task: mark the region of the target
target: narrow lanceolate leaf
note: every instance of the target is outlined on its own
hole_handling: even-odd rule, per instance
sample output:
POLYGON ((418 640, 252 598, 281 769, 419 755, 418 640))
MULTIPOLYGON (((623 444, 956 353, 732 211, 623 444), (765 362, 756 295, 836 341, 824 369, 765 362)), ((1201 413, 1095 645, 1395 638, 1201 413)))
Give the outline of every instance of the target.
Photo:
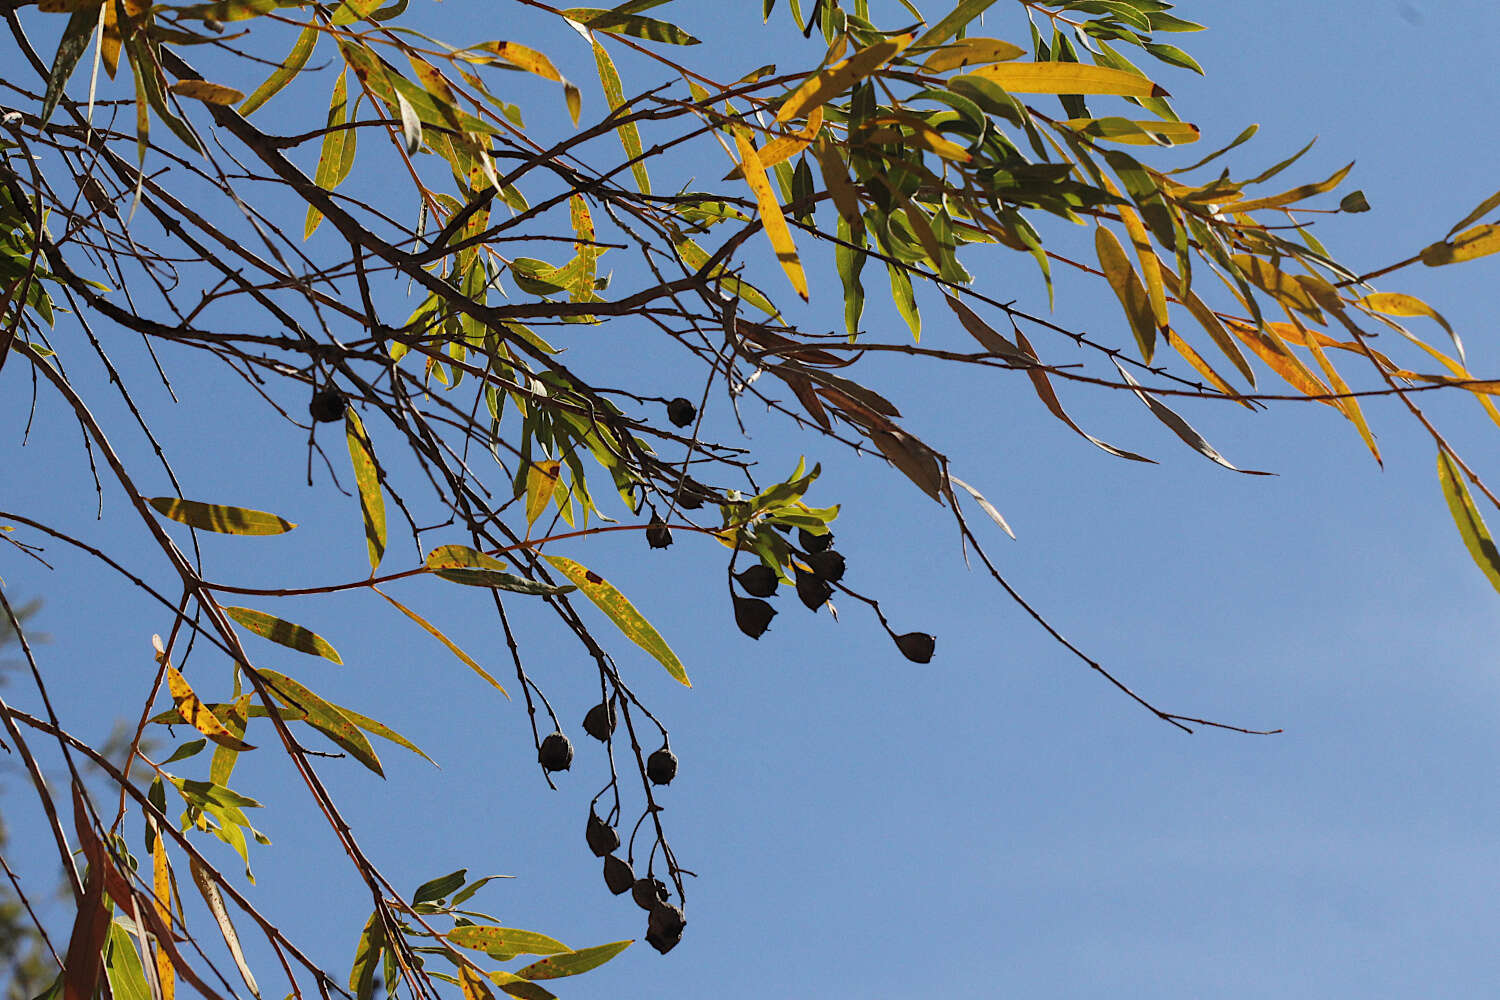
POLYGON ((378 567, 386 546, 386 524, 383 498, 379 483, 378 470, 369 438, 361 421, 351 406, 345 412, 347 441, 359 493, 366 540, 372 572, 378 567))
POLYGON ((526 514, 528 529, 545 510, 550 502, 560 474, 561 463, 555 460, 532 463, 527 472, 526 489, 526 514))
POLYGON ((1102 270, 1120 302, 1142 354, 1142 360, 1149 364, 1153 358, 1156 333, 1156 325, 1151 302, 1146 289, 1135 273, 1122 246, 1112 232, 1101 224, 1096 229, 1095 239, 1097 256, 1102 270))
POLYGON ((1153 121, 1138 121, 1115 117, 1097 119, 1081 118, 1069 119, 1064 123, 1078 131, 1094 137, 1130 145, 1183 145, 1198 141, 1202 131, 1195 125, 1183 122, 1153 121))
POLYGON ((398 90, 395 94, 398 113, 401 122, 405 147, 408 154, 414 154, 420 149, 422 138, 421 122, 415 110, 407 99, 398 90))
POLYGON ((234 961, 249 991, 259 999, 260 993, 258 985, 246 961, 236 932, 217 885, 212 876, 196 859, 191 858, 191 871, 193 880, 215 920, 234 961))
POLYGON ((1270 475, 1271 473, 1239 469, 1228 461, 1197 431, 1180 416, 1149 394, 1141 389, 1140 385, 1118 361, 1114 361, 1115 366, 1135 394, 1160 421, 1165 424, 1182 440, 1201 454, 1227 469, 1252 475, 1270 475))
POLYGON ((1500 554, 1461 476, 1461 472, 1446 451, 1440 449, 1437 460, 1439 476, 1448 505, 1462 538, 1476 564, 1485 574, 1496 589, 1500 591, 1500 554))
POLYGON ((609 10, 590 8, 572 8, 561 11, 564 16, 597 30, 636 37, 652 41, 678 45, 697 45, 700 40, 673 24, 652 18, 624 13, 618 10, 609 10))
POLYGON ((370 734, 378 736, 414 753, 436 766, 435 762, 422 750, 401 734, 380 722, 356 712, 344 706, 336 706, 339 711, 359 728, 370 734))
POLYGON ((996 0, 959 0, 954 10, 940 20, 918 39, 917 44, 921 46, 929 46, 941 44, 951 38, 986 10, 996 0))
POLYGON ((746 182, 756 197, 765 231, 781 265, 798 295, 805 301, 809 299, 807 280, 779 202, 773 192, 757 153, 744 129, 735 128, 736 144, 746 182))
MULTIPOLYGON (((108 943, 105 953, 105 972, 114 1000, 153 1000, 152 990, 147 983, 143 966, 134 945, 131 934, 119 920, 111 924, 108 943)), ((139 933, 141 929, 131 920, 129 925, 139 933)))
POLYGON ((567 946, 552 938, 532 931, 499 927, 470 925, 457 927, 448 933, 447 938, 449 942, 460 947, 469 948, 489 953, 511 955, 527 954, 550 955, 572 951, 567 946))
POLYGON ((1500 252, 1500 224, 1486 224, 1469 229, 1444 241, 1432 244, 1421 252, 1420 258, 1427 266, 1438 266, 1470 260, 1500 252))
POLYGON ((1429 305, 1417 297, 1400 293, 1372 293, 1358 300, 1356 304, 1382 314, 1407 317, 1420 316, 1431 318, 1441 326, 1448 334, 1460 359, 1466 363, 1465 353, 1461 339, 1444 317, 1429 305))
POLYGON ((246 508, 193 501, 171 497, 148 498, 148 503, 164 516, 197 529, 229 534, 248 535, 276 535, 292 530, 297 525, 273 514, 246 508))
MULTIPOLYGON (((65 970, 62 977, 62 1000, 93 1000, 102 970, 101 954, 110 926, 110 912, 104 901, 105 872, 103 865, 90 865, 87 871, 83 897, 79 900, 66 953, 65 970)), ((74 789, 75 824, 92 832, 85 807, 75 784, 74 789)))
POLYGON ((1324 181, 1300 186, 1272 196, 1240 202, 1232 206, 1233 212, 1248 212, 1291 204, 1330 190, 1337 186, 1355 165, 1351 162, 1324 181))
POLYGON ((911 481, 937 502, 942 503, 943 472, 935 454, 923 443, 905 432, 894 429, 889 430, 871 429, 866 433, 890 462, 911 481))
POLYGON ((181 718, 215 743, 237 751, 250 750, 255 748, 235 737, 194 692, 180 672, 174 667, 166 665, 169 693, 181 718))
POLYGON ((423 617, 375 587, 377 593, 442 643, 458 658, 508 698, 508 693, 502 685, 486 671, 471 657, 423 617))
POLYGON ((776 117, 777 122, 784 122, 802 116, 832 100, 878 70, 912 43, 914 35, 904 34, 868 47, 805 80, 780 108, 776 117))
POLYGON ((566 585, 554 585, 491 569, 450 567, 433 571, 436 575, 448 581, 468 586, 496 588, 510 592, 536 596, 559 596, 570 592, 576 588, 566 585))
MULTIPOLYGON (((165 926, 171 926, 171 896, 172 878, 165 843, 157 831, 151 849, 153 872, 153 907, 160 923, 165 926)), ((175 974, 171 960, 165 948, 158 942, 154 947, 157 978, 161 988, 162 1000, 175 1000, 175 974)), ((154 833, 154 819, 152 823, 154 833)))
MULTIPOLYGON (((324 190, 334 190, 343 179, 344 148, 346 141, 352 140, 353 131, 342 127, 348 119, 348 100, 346 75, 340 72, 335 82, 326 119, 326 131, 322 140, 319 157, 313 181, 324 190)), ((316 208, 309 206, 304 228, 304 239, 309 238, 321 223, 323 216, 316 208)))
POLYGON ((974 487, 950 474, 949 481, 966 491, 989 517, 1008 535, 1014 539, 1016 536, 999 510, 982 494, 974 487))
MULTIPOLYGON (((1154 460, 1114 446, 1088 433, 1075 423, 1062 407, 1044 369, 1038 359, 1027 371, 1037 395, 1053 415, 1077 433, 1104 451, 1125 459, 1154 464, 1154 460)), ((1037 358, 1036 353, 1026 336, 1017 327, 1015 335, 1021 350, 1033 358, 1037 358)))
POLYGON ((236 103, 244 99, 245 95, 234 88, 204 80, 195 80, 189 79, 175 82, 167 88, 173 94, 211 104, 225 106, 236 103))
POLYGON ((545 980, 577 975, 591 970, 603 964, 622 952, 632 944, 631 939, 550 956, 530 964, 516 971, 516 975, 527 980, 545 980))
POLYGON ((225 613, 251 631, 273 642, 307 653, 323 657, 335 663, 342 663, 337 651, 325 640, 309 629, 266 613, 243 607, 224 607, 225 613))
POLYGON ((1065 62, 1031 62, 1027 63, 1008 63, 979 67, 973 74, 984 78, 1013 93, 1112 95, 1142 98, 1159 98, 1169 96, 1166 90, 1148 79, 1125 71, 1107 67, 1065 62))
POLYGON ((323 733, 362 764, 383 777, 382 766, 368 740, 353 722, 336 706, 322 698, 298 682, 276 671, 261 669, 259 674, 278 701, 305 713, 305 721, 323 733))
POLYGON ((45 126, 64 93, 67 82, 87 47, 98 21, 98 10, 96 6, 74 11, 63 31, 48 77, 41 114, 41 125, 45 126))
POLYGON ((426 557, 424 564, 428 569, 435 571, 454 568, 504 570, 508 565, 503 561, 467 546, 456 544, 450 544, 436 547, 426 557))
POLYGON ((315 26, 310 25, 302 31, 289 54, 279 67, 242 103, 238 110, 242 116, 247 116, 262 106, 283 89, 303 69, 313 52, 320 34, 315 26))
POLYGON ((661 663, 672 677, 687 687, 691 685, 682 663, 657 631, 621 592, 597 574, 574 561, 561 556, 545 556, 547 561, 574 584, 609 617, 626 636, 661 663))
MULTIPOLYGON (((623 87, 617 70, 609 54, 599 42, 593 41, 593 50, 604 96, 612 115, 628 114, 629 109, 624 107, 623 87)), ((651 194, 650 181, 642 158, 643 149, 637 125, 632 121, 616 126, 616 132, 628 157, 633 161, 631 169, 641 194, 651 194)))
POLYGON ((933 53, 923 64, 923 69, 932 73, 939 73, 958 68, 1003 62, 1021 58, 1027 51, 1009 42, 988 38, 966 38, 947 45, 933 53))
POLYGON ((385 945, 384 925, 379 913, 375 912, 369 917, 359 940, 349 979, 349 990, 357 1000, 369 1000, 373 995, 376 974, 385 945))

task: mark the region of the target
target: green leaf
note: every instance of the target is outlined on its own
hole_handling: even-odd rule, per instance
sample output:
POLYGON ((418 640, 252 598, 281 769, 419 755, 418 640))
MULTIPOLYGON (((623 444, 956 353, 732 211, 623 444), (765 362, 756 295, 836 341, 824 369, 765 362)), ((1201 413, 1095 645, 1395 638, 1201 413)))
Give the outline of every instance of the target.
POLYGON ((302 31, 286 59, 237 109, 242 116, 247 116, 262 106, 278 93, 304 68, 315 48, 320 33, 315 26, 310 25, 302 31))
POLYGON ((569 8, 561 12, 564 16, 594 29, 612 33, 628 35, 648 40, 678 45, 695 45, 701 43, 699 39, 670 23, 652 18, 639 16, 618 10, 607 10, 591 8, 569 8))
POLYGON ((568 593, 577 588, 565 585, 554 585, 526 579, 519 576, 487 569, 447 568, 433 571, 440 578, 467 586, 490 587, 527 595, 542 596, 556 596, 568 593))
POLYGON ((308 724, 322 732, 357 760, 376 773, 384 777, 380 762, 368 740, 348 716, 337 707, 286 675, 267 669, 257 671, 278 701, 302 711, 308 724))
POLYGON ((386 524, 383 497, 380 489, 378 471, 371 444, 362 422, 352 407, 345 409, 347 443, 360 496, 362 515, 372 572, 379 567, 386 545, 386 524))
POLYGON ((341 713, 362 730, 392 742, 420 756, 436 767, 436 762, 409 740, 386 725, 343 706, 335 706, 341 713))
POLYGON ((207 739, 199 739, 190 741, 179 746, 166 760, 162 762, 163 766, 191 757, 203 750, 207 743, 207 739))
POLYGON ((197 529, 237 535, 276 535, 292 530, 297 525, 271 513, 239 507, 213 504, 170 497, 148 498, 148 503, 164 516, 197 529))
POLYGON ((413 904, 443 899, 450 894, 463 887, 467 874, 467 869, 461 869, 446 875, 435 878, 424 883, 415 890, 412 897, 413 904))
POLYGON ((941 44, 951 38, 986 10, 996 0, 960 0, 954 10, 937 22, 914 43, 918 47, 933 46, 941 44))
MULTIPOLYGON (((629 109, 624 107, 623 87, 617 70, 609 54, 599 42, 593 41, 593 50, 604 96, 612 115, 629 114, 629 109)), ((631 169, 641 194, 651 194, 650 181, 642 157, 643 149, 637 125, 632 121, 617 126, 616 130, 626 154, 633 161, 631 169)))
POLYGON ((455 928, 447 934, 447 940, 457 946, 479 950, 487 953, 511 955, 526 954, 549 955, 572 951, 567 946, 556 940, 535 932, 509 928, 466 925, 455 928))
POLYGON ((625 635, 662 664, 671 676, 682 684, 690 687, 691 683, 680 660, 657 631, 617 589, 597 574, 574 561, 561 556, 545 556, 546 560, 571 581, 612 620, 625 635))
POLYGON ((114 1000, 152 1000, 152 993, 147 983, 139 955, 135 949, 131 936, 118 921, 113 921, 110 927, 104 962, 106 974, 114 1000))
POLYGON ((1437 461, 1439 476, 1444 494, 1458 530, 1475 563, 1485 574, 1496 589, 1500 592, 1500 554, 1467 488, 1462 480, 1460 471, 1446 451, 1439 449, 1437 461))
POLYGON ((343 663, 337 652, 326 640, 304 627, 266 613, 247 608, 226 606, 224 610, 232 618, 251 631, 271 641, 290 648, 314 655, 321 656, 335 663, 343 663))
POLYGON ((516 975, 527 980, 544 980, 577 975, 591 970, 603 964, 622 952, 635 942, 626 940, 547 957, 517 970, 516 975))
MULTIPOLYGON (((326 131, 322 140, 314 181, 321 188, 331 191, 341 183, 346 173, 343 169, 345 141, 354 134, 353 130, 342 128, 348 118, 348 100, 346 74, 340 72, 332 90, 326 120, 326 131)), ((315 207, 309 206, 304 227, 304 239, 309 238, 321 223, 322 215, 315 207)))
POLYGON ((385 931, 379 913, 375 911, 368 919, 360 936, 349 980, 349 989, 357 1000, 372 1000, 375 976, 380 963, 380 957, 385 945, 385 931))
POLYGON ((98 7, 86 7, 73 12, 63 31, 55 58, 49 73, 40 119, 44 128, 63 95, 67 82, 87 47, 99 19, 98 7))

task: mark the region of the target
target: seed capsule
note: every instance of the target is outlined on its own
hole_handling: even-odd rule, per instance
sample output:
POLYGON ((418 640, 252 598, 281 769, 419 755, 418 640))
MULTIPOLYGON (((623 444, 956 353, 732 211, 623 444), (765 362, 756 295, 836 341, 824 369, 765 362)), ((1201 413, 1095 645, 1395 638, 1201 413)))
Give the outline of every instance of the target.
POLYGON ((668 418, 677 427, 684 428, 692 424, 696 416, 696 409, 690 401, 682 397, 677 397, 668 402, 667 407, 668 418))
POLYGON ((659 879, 647 876, 636 880, 631 888, 633 900, 644 910, 651 910, 656 904, 666 902, 668 892, 664 883, 659 879))
POLYGON ((632 869, 629 863, 613 855, 604 858, 603 873, 606 884, 610 892, 616 896, 632 889, 636 880, 632 869))
POLYGON ((701 508, 709 495, 706 487, 690 478, 685 478, 674 491, 674 496, 678 505, 685 510, 693 510, 701 508))
POLYGON ((668 747, 664 746, 651 754, 647 759, 646 772, 649 779, 654 785, 668 785, 676 775, 678 767, 678 759, 668 747))
POLYGON ((834 537, 833 532, 828 532, 821 535, 811 533, 805 529, 798 528, 798 540, 800 548, 809 554, 824 551, 832 544, 834 537))
POLYGON ((616 716, 612 705, 608 702, 601 702, 593 707, 587 712, 582 724, 586 733, 597 740, 602 742, 607 740, 614 730, 616 723, 616 716))
POLYGON ((588 845, 595 856, 604 857, 609 855, 620 847, 621 842, 617 831, 591 810, 586 830, 586 838, 588 845))
POLYGON ((664 902, 652 907, 648 921, 646 939, 660 954, 665 954, 679 943, 686 923, 682 910, 677 906, 664 902))
POLYGON ((346 400, 343 394, 338 390, 330 387, 317 391, 312 398, 309 404, 309 413, 315 422, 333 422, 343 419, 346 406, 346 400))
POLYGON ((918 632, 902 634, 894 639, 902 654, 909 660, 918 663, 928 663, 934 654, 935 644, 935 638, 929 634, 918 632))
POLYGON ((845 570, 845 561, 843 555, 831 549, 826 551, 809 553, 806 557, 805 561, 817 577, 830 583, 837 582, 843 577, 845 570))
POLYGON ((671 532, 658 515, 653 514, 649 526, 646 530, 646 536, 649 546, 653 549, 659 549, 669 547, 673 541, 671 532))
POLYGON ((779 582, 776 572, 763 564, 756 564, 737 574, 736 578, 745 591, 755 597, 770 597, 776 593, 779 582))
POLYGON ((754 639, 760 638, 765 632, 777 612, 769 603, 763 600, 733 596, 734 613, 736 624, 743 633, 754 639))
POLYGON ((553 732, 542 741, 538 754, 538 761, 547 772, 554 772, 568 770, 573 759, 573 748, 567 737, 560 732, 553 732))
POLYGON ((806 573, 797 572, 796 589, 799 598, 806 607, 815 612, 821 608, 832 595, 833 590, 831 585, 817 575, 806 573))

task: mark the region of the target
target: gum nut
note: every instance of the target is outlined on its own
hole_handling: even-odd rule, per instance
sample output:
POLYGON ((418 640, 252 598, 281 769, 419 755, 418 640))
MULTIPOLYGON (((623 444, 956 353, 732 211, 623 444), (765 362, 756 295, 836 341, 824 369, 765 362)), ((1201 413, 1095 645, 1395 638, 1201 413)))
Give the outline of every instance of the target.
POLYGON ((604 861, 603 872, 606 885, 612 894, 619 895, 632 889, 636 881, 630 863, 611 854, 604 861))
POLYGON ((592 707, 587 713, 582 724, 586 733, 597 740, 602 742, 607 740, 614 730, 616 723, 616 717, 612 706, 607 702, 602 702, 592 707))
POLYGON ((636 880, 631 889, 633 898, 637 905, 646 910, 651 910, 657 903, 665 902, 667 895, 666 885, 659 879, 647 876, 636 880))
POLYGON ((798 528, 798 542, 802 550, 810 554, 826 550, 832 544, 834 536, 831 532, 820 535, 814 534, 802 528, 798 528))
POLYGON ((737 574, 736 578, 744 590, 752 596, 761 598, 773 596, 778 588, 779 580, 775 571, 763 564, 756 564, 737 574))
POLYGON ((895 641, 902 654, 910 661, 924 664, 929 662, 933 655, 935 647, 935 638, 929 634, 918 632, 912 632, 896 637, 895 641))
POLYGON ((684 428, 692 424, 696 416, 696 409, 690 401, 682 397, 677 397, 668 402, 667 407, 668 418, 677 427, 684 428))
POLYGON ((754 639, 760 638, 766 631, 772 619, 777 612, 768 602, 758 599, 733 597, 734 613, 736 624, 743 633, 754 639))
POLYGON ((664 746, 654 752, 648 757, 646 765, 646 772, 649 779, 654 785, 668 785, 677 774, 678 760, 674 753, 668 748, 664 746))
POLYGON ((646 531, 646 538, 651 549, 658 549, 669 547, 673 541, 671 532, 658 515, 654 514, 646 531))
POLYGON ((661 954, 666 954, 679 943, 686 923, 682 910, 677 906, 666 903, 660 903, 651 909, 646 937, 647 942, 661 954))
POLYGON ((341 420, 344 416, 346 401, 344 395, 336 389, 326 388, 316 392, 309 403, 309 413, 314 421, 326 423, 341 420))
POLYGON ((609 855, 620 847, 621 842, 617 831, 591 810, 586 830, 586 838, 588 845, 595 856, 604 857, 609 855))
POLYGON ((845 570, 845 561, 843 555, 831 549, 823 552, 810 553, 805 560, 808 565, 818 577, 831 583, 839 581, 843 577, 845 570))
POLYGON ((816 575, 797 572, 796 590, 799 598, 806 607, 816 613, 828 600, 833 592, 830 584, 816 575))
POLYGON ((560 732, 553 732, 543 740, 539 749, 538 760, 545 770, 551 772, 569 770, 573 757, 573 748, 567 737, 560 732))

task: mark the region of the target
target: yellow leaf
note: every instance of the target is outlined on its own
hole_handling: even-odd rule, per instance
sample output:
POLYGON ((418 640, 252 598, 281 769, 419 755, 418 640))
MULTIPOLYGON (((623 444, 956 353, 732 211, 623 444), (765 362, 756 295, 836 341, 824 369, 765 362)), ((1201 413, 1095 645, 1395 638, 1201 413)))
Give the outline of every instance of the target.
POLYGON ((526 499, 526 515, 529 532, 530 527, 548 506, 559 478, 561 462, 554 460, 539 462, 533 462, 527 472, 526 499))
POLYGON ((1433 319, 1453 338, 1457 339, 1454 330, 1441 314, 1422 300, 1414 296, 1400 293, 1372 293, 1361 298, 1356 304, 1376 312, 1397 316, 1423 316, 1433 319))
POLYGON ((197 695, 175 666, 166 665, 169 692, 179 715, 186 722, 215 743, 238 751, 250 750, 255 748, 234 737, 197 695))
POLYGON ((225 613, 251 631, 269 640, 290 648, 325 658, 335 663, 343 663, 337 652, 325 639, 307 628, 266 613, 247 608, 225 606, 225 613))
MULTIPOLYGON (((771 167, 801 153, 812 141, 821 129, 823 122, 823 113, 821 107, 813 109, 804 125, 791 135, 777 137, 765 145, 758 153, 763 167, 771 167)), ((728 180, 740 179, 743 175, 742 168, 737 166, 723 179, 728 180)))
POLYGON ((1496 589, 1500 591, 1500 554, 1482 518, 1462 480, 1460 471, 1448 454, 1440 448, 1437 461, 1440 480, 1447 502, 1460 534, 1474 561, 1485 574, 1496 589))
POLYGON ((230 534, 251 535, 271 535, 291 531, 297 525, 274 514, 240 507, 212 504, 171 497, 157 497, 148 499, 149 504, 164 516, 198 529, 230 534))
POLYGON ((1076 131, 1095 137, 1124 144, 1141 145, 1184 145, 1198 141, 1202 133, 1196 125, 1183 122, 1153 121, 1138 121, 1115 117, 1100 118, 1075 118, 1067 120, 1063 123, 1076 131))
POLYGON ((922 66, 926 71, 936 73, 966 66, 974 66, 1018 59, 1026 54, 1026 50, 1006 41, 987 38, 968 38, 948 44, 934 52, 922 66))
POLYGON ((859 198, 849 178, 846 166, 835 143, 825 135, 820 137, 814 145, 813 150, 826 186, 840 215, 851 222, 860 218, 859 198))
MULTIPOLYGON (((158 831, 153 838, 152 860, 153 864, 153 905, 160 922, 165 926, 170 926, 171 920, 170 900, 171 896, 171 876, 164 842, 158 831)), ((175 1000, 175 976, 172 963, 164 948, 159 943, 154 946, 157 975, 161 986, 162 1000, 175 1000)))
POLYGON ((1352 162, 1324 181, 1300 186, 1276 195, 1240 202, 1234 205, 1234 212, 1246 212, 1294 203, 1317 194, 1323 193, 1337 186, 1354 166, 1352 162))
POLYGON ((1066 62, 1030 62, 985 66, 973 72, 1013 93, 1108 95, 1160 98, 1170 96, 1166 90, 1145 77, 1113 68, 1066 62))
POLYGON ((858 82, 874 73, 913 42, 914 34, 907 33, 868 47, 805 80, 782 106, 776 117, 777 122, 784 122, 803 115, 837 97, 858 82))
POLYGON ((1439 266, 1478 258, 1500 251, 1500 225, 1486 224, 1469 229, 1448 240, 1435 243, 1424 249, 1420 255, 1422 262, 1428 266, 1439 266))
POLYGON ((243 100, 245 96, 242 92, 230 87, 202 80, 182 80, 172 84, 167 88, 174 94, 211 104, 222 105, 231 105, 243 100))
POLYGON ((386 546, 386 525, 383 498, 379 484, 378 472, 369 438, 361 421, 352 406, 345 409, 347 443, 360 496, 361 509, 372 572, 378 567, 386 546))
POLYGON ((781 208, 772 190, 756 151, 749 139, 747 130, 738 126, 734 131, 738 151, 747 184, 755 195, 760 209, 762 222, 772 247, 797 294, 805 301, 809 299, 807 281, 781 208))
POLYGON ((1149 364, 1154 354, 1156 328, 1150 297, 1133 270, 1122 246, 1110 230, 1102 225, 1096 228, 1095 245, 1101 268, 1120 302, 1140 348, 1143 360, 1149 364))
POLYGON ((597 574, 574 561, 558 556, 543 557, 601 609, 626 636, 661 663, 672 677, 684 685, 692 687, 681 662, 658 632, 618 590, 597 574))
POLYGON ((471 657, 423 617, 377 588, 373 588, 377 593, 442 643, 458 658, 509 699, 508 693, 502 685, 486 671, 471 657))

